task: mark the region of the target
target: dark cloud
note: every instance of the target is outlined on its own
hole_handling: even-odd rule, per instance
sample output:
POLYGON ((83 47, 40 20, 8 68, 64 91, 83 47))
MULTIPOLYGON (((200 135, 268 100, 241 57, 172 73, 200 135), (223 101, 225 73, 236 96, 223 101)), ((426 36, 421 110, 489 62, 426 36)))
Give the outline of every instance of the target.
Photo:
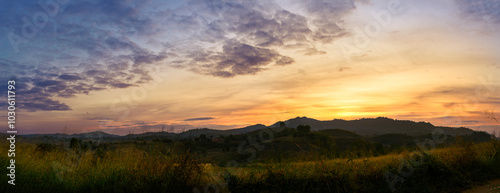
POLYGON ((36 87, 37 86, 44 87, 59 86, 63 86, 64 84, 65 83, 61 81, 51 80, 46 80, 42 81, 39 81, 35 82, 36 87))
POLYGON ((209 120, 216 119, 212 117, 200 117, 198 118, 193 118, 183 120, 185 121, 198 121, 209 120))
POLYGON ((301 1, 304 5, 308 13, 313 16, 311 23, 313 23, 317 29, 314 33, 313 39, 320 41, 324 43, 330 43, 336 39, 340 37, 346 36, 348 33, 339 26, 338 23, 341 22, 343 17, 356 8, 355 6, 355 2, 367 3, 371 1, 367 0, 307 0, 305 1, 301 1))
POLYGON ((282 56, 279 58, 280 59, 276 61, 276 65, 287 65, 292 64, 295 60, 293 58, 286 56, 282 56))
MULTIPOLYGON (((329 43, 340 37, 348 35, 346 31, 338 26, 337 22, 356 8, 354 0, 331 1, 313 0, 302 2, 306 9, 307 15, 301 15, 284 9, 271 1, 225 1, 212 0, 208 1, 192 1, 187 5, 193 14, 181 16, 174 14, 171 18, 176 21, 181 17, 184 21, 181 28, 194 33, 191 37, 194 42, 209 42, 215 48, 219 47, 222 51, 216 49, 208 50, 202 46, 189 46, 178 50, 191 53, 182 56, 192 59, 185 62, 173 64, 176 68, 189 69, 198 73, 221 77, 233 77, 239 75, 255 74, 272 66, 267 65, 273 63, 279 66, 293 63, 294 59, 280 54, 277 48, 281 47, 287 49, 300 49, 305 55, 326 54, 326 52, 314 49, 316 42, 329 43), (251 50, 250 54, 244 54, 240 57, 235 56, 236 50, 251 50), (244 46, 236 47, 234 51, 227 48, 233 48, 234 41, 244 46), (230 34, 236 34, 238 39, 232 38, 230 34), (224 40, 222 46, 218 43, 224 40), (259 54, 259 56, 251 54, 259 54)), ((359 1, 364 3, 369 1, 359 1)), ((172 60, 177 62, 181 60, 172 60)))
MULTIPOLYGON (((6 80, 14 75, 23 84, 18 91, 23 94, 24 109, 31 111, 71 110, 67 105, 53 99, 55 97, 69 97, 101 90, 127 88, 152 81, 148 67, 166 64, 172 67, 188 70, 199 74, 227 78, 242 75, 253 75, 268 69, 293 64, 294 58, 281 54, 279 49, 305 50, 307 55, 324 53, 314 49, 317 41, 327 43, 348 34, 335 23, 355 9, 354 0, 318 0, 296 1, 304 6, 305 13, 295 13, 281 7, 272 1, 241 0, 237 1, 213 0, 193 0, 175 9, 156 6, 163 2, 147 1, 136 2, 116 0, 105 1, 90 0, 86 1, 71 1, 61 6, 58 15, 50 18, 46 25, 37 32, 36 38, 30 39, 29 44, 22 44, 21 52, 16 56, 0 53, 0 80, 6 80), (30 53, 36 60, 26 57, 24 53, 30 53)), ((30 18, 35 13, 42 10, 35 1, 1 2, 0 36, 6 37, 5 31, 22 34, 22 22, 20 18, 26 17, 30 18)))
POLYGON ((23 105, 18 109, 22 110, 31 111, 60 111, 71 110, 71 108, 67 105, 58 101, 55 101, 51 99, 45 98, 28 98, 28 100, 24 99, 21 101, 24 103, 20 103, 23 105))
POLYGON ((470 123, 479 123, 482 121, 470 120, 466 120, 461 122, 470 123))
POLYGON ((500 0, 455 0, 455 1, 459 7, 463 14, 465 16, 476 20, 485 21, 494 25, 498 25, 500 22, 500 0))
POLYGON ((88 1, 79 1, 69 2, 71 3, 64 12, 64 16, 74 16, 75 14, 81 16, 86 15, 91 17, 84 18, 91 22, 95 22, 101 25, 116 28, 122 33, 126 35, 143 34, 151 34, 155 28, 151 18, 148 14, 149 13, 142 10, 148 5, 149 1, 143 1, 131 3, 130 1, 114 0, 104 1, 92 0, 88 1))
POLYGON ((57 78, 67 81, 75 81, 83 79, 80 77, 81 76, 68 74, 65 74, 61 75, 57 78))
MULTIPOLYGON (((51 111, 72 110, 68 105, 52 99, 50 98, 54 95, 50 92, 54 92, 57 93, 63 91, 65 86, 58 81, 44 81, 38 82, 34 84, 30 81, 24 78, 13 78, 9 79, 0 79, 0 81, 5 82, 8 80, 16 80, 16 109, 24 111, 51 111), (62 85, 63 89, 56 89, 62 85)), ((6 96, 7 89, 0 88, 0 96, 6 96)), ((7 107, 7 103, 2 103, 0 106, 3 109, 7 107)))
POLYGON ((125 88, 129 87, 134 86, 133 84, 119 83, 113 83, 111 84, 113 88, 125 88))
POLYGON ((86 117, 83 119, 88 120, 97 120, 99 122, 102 120, 107 121, 111 120, 110 119, 106 117, 98 117, 92 116, 94 117, 90 116, 92 117, 86 117))
POLYGON ((208 74, 220 77, 233 77, 237 75, 241 75, 254 74, 263 70, 267 66, 272 63, 279 65, 284 65, 292 63, 294 61, 289 57, 283 56, 274 50, 258 47, 238 42, 234 40, 230 40, 224 44, 222 52, 210 53, 192 53, 198 56, 191 62, 197 66, 191 67, 193 71, 204 74, 208 74))
MULTIPOLYGON (((45 67, 39 68, 28 65, 21 64, 13 62, 4 59, 2 64, 5 64, 7 68, 0 69, 0 73, 5 75, 0 77, 0 81, 5 82, 8 80, 16 80, 16 94, 18 102, 17 105, 20 110, 33 111, 51 111, 72 110, 68 105, 52 99, 54 96, 66 98, 75 96, 79 94, 87 94, 93 91, 97 91, 112 88, 125 88, 135 85, 129 81, 121 79, 117 75, 121 72, 112 72, 101 70, 91 70, 87 71, 86 75, 95 76, 92 78, 82 78, 82 75, 70 73, 61 73, 65 71, 58 67, 45 67), (36 74, 33 75, 28 72, 33 70, 36 74), (17 75, 7 75, 15 71, 17 75)), ((0 87, 0 95, 4 97, 7 93, 6 88, 0 87)), ((6 107, 6 105, 0 105, 2 107, 6 107)))

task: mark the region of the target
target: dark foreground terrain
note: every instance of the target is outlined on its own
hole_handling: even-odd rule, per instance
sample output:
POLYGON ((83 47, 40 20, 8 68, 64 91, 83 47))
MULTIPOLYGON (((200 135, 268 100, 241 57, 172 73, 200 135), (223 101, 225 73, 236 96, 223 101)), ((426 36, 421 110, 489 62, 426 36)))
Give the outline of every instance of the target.
MULTIPOLYGON (((353 131, 342 127, 333 129, 322 128, 315 122, 296 124, 289 121, 272 126, 215 134, 213 130, 199 130, 178 134, 163 132, 124 136, 114 136, 102 133, 74 135, 31 135, 18 138, 16 150, 16 186, 10 186, 6 175, 1 175, 0 192, 413 192, 459 192, 500 176, 500 142, 488 134, 461 128, 441 129, 425 123, 397 122, 404 132, 387 133, 375 135, 370 132, 353 131), (412 131, 423 127, 433 132, 412 131)), ((3 153, 0 157, 0 165, 7 167, 10 159, 3 153)), ((0 151, 8 152, 8 141, 1 146, 0 151)), ((378 119, 384 123, 389 119, 378 119)))

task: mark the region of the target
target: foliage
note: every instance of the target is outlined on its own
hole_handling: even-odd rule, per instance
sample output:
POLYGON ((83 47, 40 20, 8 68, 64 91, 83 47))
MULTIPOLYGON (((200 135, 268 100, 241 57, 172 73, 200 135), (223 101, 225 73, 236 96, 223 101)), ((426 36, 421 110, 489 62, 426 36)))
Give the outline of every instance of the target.
MULTIPOLYGON (((238 160, 239 153, 231 147, 238 147, 240 140, 245 140, 248 136, 235 136, 223 138, 230 144, 229 151, 223 151, 226 143, 218 144, 206 139, 179 141, 168 143, 157 141, 144 144, 132 142, 103 143, 99 144, 70 139, 70 149, 60 148, 54 144, 42 143, 34 145, 21 142, 16 149, 23 154, 16 158, 16 187, 0 185, 0 192, 181 192, 203 191, 209 186, 216 192, 391 192, 383 173, 390 172, 400 175, 399 166, 406 160, 412 160, 415 156, 411 147, 403 147, 399 153, 379 153, 384 155, 373 157, 369 152, 385 147, 374 145, 362 138, 333 139, 327 134, 309 132, 302 136, 284 135, 288 133, 298 132, 293 128, 286 128, 274 134, 276 138, 271 142, 264 144, 247 144, 246 148, 262 145, 264 149, 257 151, 255 161, 247 162, 247 157, 238 160), (277 149, 298 148, 299 152, 283 151, 279 155, 277 149), (87 150, 82 151, 85 142, 90 146, 87 150), (202 153, 202 147, 206 147, 206 153, 202 153), (341 140, 347 140, 345 144, 341 140)), ((421 163, 414 165, 412 175, 402 176, 404 181, 396 184, 397 192, 457 192, 487 180, 500 177, 500 142, 496 141, 478 143, 462 140, 457 145, 436 149, 431 153, 421 154, 421 163)), ((0 165, 8 165, 10 158, 2 154, 0 158, 0 165)), ((0 147, 0 151, 6 152, 8 147, 5 142, 0 147)), ((3 175, 0 180, 7 181, 7 176, 3 175)))
POLYGON ((37 152, 46 153, 51 152, 55 150, 56 150, 57 147, 55 145, 47 143, 41 143, 36 145, 36 150, 37 152))
POLYGON ((308 125, 298 125, 297 128, 298 133, 301 135, 307 135, 305 134, 310 133, 310 131, 311 127, 308 125))

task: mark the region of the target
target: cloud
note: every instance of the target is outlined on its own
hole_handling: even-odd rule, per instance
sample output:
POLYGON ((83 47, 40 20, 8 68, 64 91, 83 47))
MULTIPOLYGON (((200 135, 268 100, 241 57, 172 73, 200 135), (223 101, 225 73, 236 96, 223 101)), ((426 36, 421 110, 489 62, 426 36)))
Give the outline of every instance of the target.
POLYGON ((500 1, 496 0, 454 0, 457 4, 463 15, 469 18, 477 20, 483 20, 489 23, 496 24, 500 24, 500 1))
MULTIPOLYGON (((294 58, 280 54, 277 48, 291 49, 298 49, 306 55, 325 54, 327 52, 316 50, 314 45, 318 43, 330 43, 338 38, 348 35, 346 31, 335 24, 357 7, 354 6, 355 1, 322 1, 318 0, 304 2, 300 1, 306 8, 306 14, 298 14, 285 9, 271 1, 222 1, 212 0, 210 1, 191 1, 183 10, 191 10, 190 14, 181 16, 174 14, 170 17, 178 22, 180 18, 184 21, 181 28, 195 32, 190 38, 194 42, 200 42, 206 43, 210 46, 205 47, 195 43, 196 46, 178 47, 177 50, 190 54, 181 54, 183 58, 191 58, 187 61, 171 60, 176 62, 175 67, 187 69, 200 74, 226 78, 257 73, 273 67, 268 64, 274 63, 276 67, 294 63, 294 58), (243 54, 236 50, 248 50, 253 54, 259 54, 261 56, 248 54, 238 58, 236 54, 243 54)), ((172 26, 179 25, 171 21, 172 26)))
POLYGON ((339 67, 338 70, 338 72, 342 72, 347 70, 351 70, 353 68, 349 67, 339 67))
POLYGON ((282 56, 278 59, 280 60, 277 60, 275 64, 280 66, 285 65, 291 64, 294 63, 295 60, 293 58, 286 56, 282 56))
POLYGON ((37 110, 44 111, 60 111, 71 110, 71 108, 67 105, 58 101, 54 101, 54 100, 43 97, 38 98, 36 97, 24 97, 23 103, 19 109, 29 111, 39 111, 37 110))
MULTIPOLYGON (((112 88, 125 88, 133 85, 122 79, 116 77, 118 73, 111 73, 104 71, 91 71, 90 74, 95 73, 93 78, 84 78, 80 75, 66 73, 58 67, 42 68, 38 68, 34 66, 26 65, 20 65, 16 66, 17 63, 4 60, 3 63, 8 64, 8 68, 0 69, 0 73, 8 74, 14 72, 18 73, 15 75, 0 77, 0 81, 5 82, 12 79, 16 81, 16 96, 19 101, 18 106, 19 110, 34 111, 51 111, 72 110, 68 105, 52 99, 55 96, 66 98, 75 96, 79 94, 87 94, 93 91, 97 91, 112 88), (34 70, 35 74, 29 72, 34 70), (103 82, 107 84, 98 84, 103 82)), ((4 96, 8 93, 2 87, 0 95, 4 96)))
POLYGON ((337 23, 342 21, 342 17, 346 15, 350 12, 355 9, 355 2, 368 3, 368 0, 357 0, 359 1, 351 0, 305 0, 307 1, 302 1, 308 13, 313 16, 312 23, 318 28, 314 33, 313 38, 324 43, 330 43, 336 39, 348 35, 346 31, 341 29, 337 23))
POLYGON ((64 86, 64 82, 60 81, 52 80, 42 80, 44 81, 39 81, 35 82, 35 85, 38 86, 43 87, 60 86, 64 86))
POLYGON ((265 69, 265 67, 272 63, 279 65, 291 64, 294 60, 289 57, 280 55, 278 52, 269 49, 256 47, 246 44, 238 42, 234 40, 230 40, 224 44, 222 52, 196 54, 198 53, 191 53, 194 55, 199 55, 190 64, 197 64, 191 70, 199 73, 222 77, 233 77, 237 75, 241 75, 254 74, 265 69))
POLYGON ((482 121, 470 120, 466 120, 461 122, 468 123, 479 123, 482 121))
POLYGON ((315 48, 308 48, 306 49, 298 51, 300 52, 307 56, 312 55, 323 55, 327 53, 324 51, 318 50, 315 48))
MULTIPOLYGON (((149 68, 158 66, 179 68, 203 75, 227 78, 245 75, 254 75, 265 70, 293 64, 296 59, 281 53, 281 49, 306 50, 304 54, 308 55, 325 53, 314 49, 318 43, 329 43, 348 34, 335 23, 355 9, 354 2, 366 2, 357 0, 327 1, 322 0, 296 1, 305 7, 305 12, 295 12, 284 8, 273 1, 257 1, 191 0, 176 8, 165 6, 159 1, 147 1, 135 2, 115 0, 106 1, 90 0, 88 1, 70 1, 59 9, 58 16, 50 17, 48 21, 27 44, 21 44, 20 51, 17 55, 7 51, 0 53, 0 80, 6 80, 13 77, 25 84, 18 89, 25 101, 23 108, 30 111, 70 110, 70 106, 55 100, 54 96, 66 98, 107 89, 122 89, 146 83, 152 80, 149 68)), ((8 3, 2 2, 0 7, 4 14, 0 15, 0 36, 5 37, 7 31, 22 36, 23 27, 21 18, 29 18, 38 11, 43 11, 36 2, 17 1, 8 3)), ((11 49, 11 45, 0 45, 2 49, 11 49)))
POLYGON ((193 118, 183 120, 185 121, 198 121, 209 120, 216 119, 212 117, 200 117, 198 118, 193 118))
POLYGON ((110 85, 114 88, 125 88, 130 87, 135 85, 123 83, 113 83, 110 85))
POLYGON ((63 74, 61 75, 57 78, 67 81, 75 81, 83 79, 80 76, 76 75, 67 74, 63 74))
POLYGON ((428 98, 436 97, 449 96, 458 96, 462 97, 470 95, 470 96, 474 96, 474 92, 476 88, 476 87, 471 86, 467 86, 459 87, 461 86, 456 87, 448 86, 443 86, 445 87, 440 87, 433 89, 418 96, 417 98, 421 99, 428 98))

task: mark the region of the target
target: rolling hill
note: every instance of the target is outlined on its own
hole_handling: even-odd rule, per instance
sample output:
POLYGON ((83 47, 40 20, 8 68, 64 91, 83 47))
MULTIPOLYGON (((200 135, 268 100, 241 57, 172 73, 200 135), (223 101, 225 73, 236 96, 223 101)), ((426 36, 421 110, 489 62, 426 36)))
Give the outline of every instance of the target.
MULTIPOLYGON (((296 128, 300 125, 309 125, 312 131, 316 131, 322 134, 335 138, 370 138, 375 141, 382 142, 386 138, 399 138, 393 140, 400 141, 397 143, 402 143, 409 140, 413 137, 419 137, 430 134, 434 131, 440 131, 450 136, 467 136, 474 134, 473 139, 481 140, 488 138, 487 134, 478 134, 472 130, 467 128, 438 127, 426 122, 417 122, 405 120, 397 120, 383 117, 375 118, 366 118, 355 120, 347 120, 337 119, 326 121, 321 121, 305 117, 298 117, 284 121, 286 128, 296 128)), ((253 125, 241 128, 226 130, 220 130, 205 128, 189 130, 181 133, 155 132, 150 132, 138 134, 131 134, 124 136, 113 135, 98 131, 94 132, 68 135, 69 134, 42 134, 22 135, 26 138, 37 139, 44 139, 41 141, 62 140, 75 137, 84 140, 88 140, 103 139, 109 141, 120 141, 134 139, 148 140, 159 139, 169 139, 176 140, 193 138, 197 138, 203 135, 209 138, 216 138, 233 135, 238 135, 250 133, 257 133, 259 130, 267 128, 280 128, 280 122, 267 126, 260 124, 253 125)))

